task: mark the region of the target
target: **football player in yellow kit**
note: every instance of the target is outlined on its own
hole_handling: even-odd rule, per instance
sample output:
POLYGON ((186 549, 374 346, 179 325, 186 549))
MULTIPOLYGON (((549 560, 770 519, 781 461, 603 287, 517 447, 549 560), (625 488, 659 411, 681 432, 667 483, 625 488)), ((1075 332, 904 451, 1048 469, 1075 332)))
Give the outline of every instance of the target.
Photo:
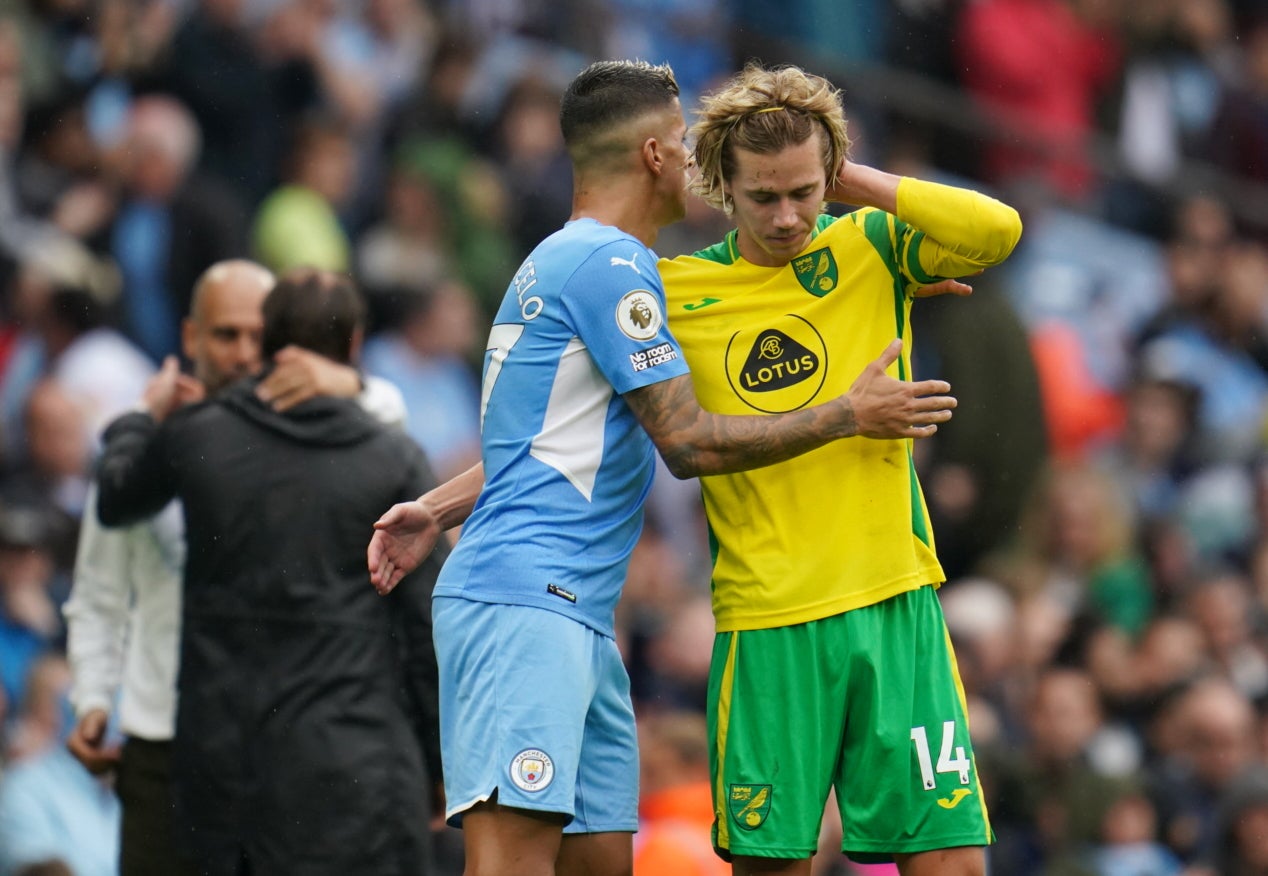
MULTIPOLYGON (((708 702, 715 808, 714 843, 737 873, 808 874, 829 789, 835 788, 844 826, 843 850, 858 861, 895 860, 903 876, 981 876, 992 835, 975 769, 960 681, 935 589, 944 579, 912 457, 912 438, 845 440, 763 469, 701 478, 714 558, 711 589, 717 626, 708 702)), ((1005 260, 1021 236, 1017 211, 978 192, 894 175, 851 162, 839 93, 828 81, 795 68, 749 66, 704 100, 691 134, 696 143, 698 193, 737 224, 722 242, 694 254, 661 261, 671 328, 681 344, 702 406, 715 413, 784 413, 836 396, 895 337, 905 342, 893 376, 910 380, 910 306, 919 293, 970 291, 955 280, 1005 260), (823 212, 829 199, 860 208, 838 219, 823 212)))

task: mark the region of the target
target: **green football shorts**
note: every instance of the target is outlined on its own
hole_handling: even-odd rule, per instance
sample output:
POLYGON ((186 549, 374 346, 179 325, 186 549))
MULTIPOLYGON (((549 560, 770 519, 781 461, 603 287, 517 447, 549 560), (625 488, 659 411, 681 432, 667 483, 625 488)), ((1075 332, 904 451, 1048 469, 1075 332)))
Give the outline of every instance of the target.
POLYGON ((776 628, 719 633, 715 638, 709 687, 708 709, 715 815, 713 843, 723 857, 735 855, 803 859, 814 853, 829 789, 835 787, 844 827, 843 851, 862 863, 888 860, 891 854, 989 844, 992 834, 974 763, 961 682, 935 589, 928 585, 870 606, 808 623, 776 628))

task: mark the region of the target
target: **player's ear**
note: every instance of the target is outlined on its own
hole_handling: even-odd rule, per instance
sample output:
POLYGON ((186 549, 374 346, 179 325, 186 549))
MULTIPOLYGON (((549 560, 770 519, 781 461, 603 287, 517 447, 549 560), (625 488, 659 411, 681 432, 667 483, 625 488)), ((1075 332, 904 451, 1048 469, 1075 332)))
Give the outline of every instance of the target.
POLYGON ((664 166, 664 159, 659 141, 654 137, 649 137, 644 142, 641 154, 644 164, 653 175, 659 176, 664 166))
POLYGON ((199 327, 192 318, 187 317, 182 321, 181 330, 182 351, 187 359, 195 361, 198 350, 198 339, 199 327))

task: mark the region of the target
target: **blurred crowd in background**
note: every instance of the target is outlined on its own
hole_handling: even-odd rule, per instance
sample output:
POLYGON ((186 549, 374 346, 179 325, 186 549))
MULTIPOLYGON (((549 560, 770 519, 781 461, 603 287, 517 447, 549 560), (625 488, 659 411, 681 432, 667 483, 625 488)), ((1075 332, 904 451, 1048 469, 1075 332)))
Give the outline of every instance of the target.
MULTIPOLYGON (((28 873, 111 874, 118 815, 109 787, 60 757, 69 723, 64 619, 80 517, 102 426, 135 403, 163 356, 176 352, 194 278, 214 261, 243 255, 278 270, 303 263, 353 274, 373 317, 361 365, 403 390, 412 433, 443 480, 478 460, 479 367, 490 317, 521 258, 569 216, 572 182, 557 123, 561 87, 594 57, 637 57, 674 66, 686 108, 747 59, 798 63, 842 87, 857 159, 873 166, 969 184, 1019 207, 1027 230, 1009 263, 975 279, 972 298, 922 300, 913 311, 916 376, 947 378, 961 403, 954 420, 916 451, 948 583, 940 591, 969 700, 973 735, 997 840, 991 872, 1011 876, 1268 875, 1268 5, 1262 0, 374 0, 0 0, 0 873, 23 872, 11 841, 52 794, 74 813, 64 860, 28 873)), ((645 830, 635 848, 679 861, 678 873, 707 873, 708 769, 702 720, 710 645, 709 554, 696 485, 659 476, 618 617, 644 738, 645 830)), ((699 202, 656 243, 663 257, 719 240, 727 221, 699 202)), ((895 873, 840 858, 829 816, 817 873, 895 873)))

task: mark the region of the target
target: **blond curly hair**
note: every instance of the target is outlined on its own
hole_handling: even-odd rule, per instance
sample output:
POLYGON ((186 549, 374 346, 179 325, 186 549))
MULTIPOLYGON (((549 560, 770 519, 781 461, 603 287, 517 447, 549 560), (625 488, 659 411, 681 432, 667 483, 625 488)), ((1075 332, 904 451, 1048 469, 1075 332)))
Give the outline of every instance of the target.
POLYGON ((725 209, 724 183, 735 171, 735 149, 740 148, 760 154, 771 154, 805 142, 820 125, 825 134, 823 164, 827 180, 831 182, 848 154, 850 145, 839 90, 825 79, 794 66, 766 67, 751 61, 721 88, 703 97, 690 133, 695 143, 695 156, 699 171, 692 189, 714 208, 725 209))

